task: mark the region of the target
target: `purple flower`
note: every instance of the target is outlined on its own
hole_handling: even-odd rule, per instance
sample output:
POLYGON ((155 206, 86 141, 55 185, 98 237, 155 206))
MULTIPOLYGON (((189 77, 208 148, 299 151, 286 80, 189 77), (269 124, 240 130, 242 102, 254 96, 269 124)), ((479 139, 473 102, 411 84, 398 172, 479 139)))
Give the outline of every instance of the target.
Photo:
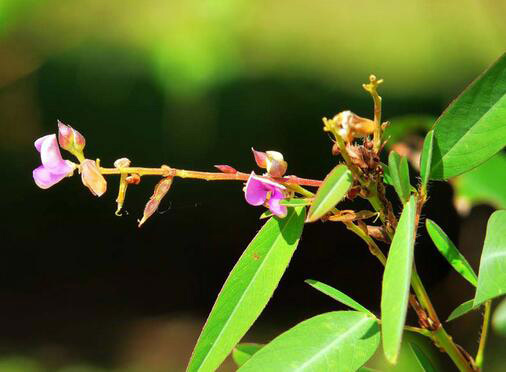
POLYGON ((36 184, 42 189, 46 189, 54 185, 73 172, 74 168, 72 163, 63 159, 60 152, 56 136, 57 135, 53 134, 51 135, 47 135, 40 138, 35 141, 35 147, 40 153, 42 165, 33 170, 33 177, 36 184))
POLYGON ((280 201, 284 199, 284 195, 283 192, 286 188, 282 185, 264 178, 259 177, 253 172, 252 172, 247 182, 245 189, 245 199, 250 205, 257 206, 262 205, 267 201, 269 209, 273 214, 279 217, 285 217, 287 213, 287 207, 280 205, 280 201))

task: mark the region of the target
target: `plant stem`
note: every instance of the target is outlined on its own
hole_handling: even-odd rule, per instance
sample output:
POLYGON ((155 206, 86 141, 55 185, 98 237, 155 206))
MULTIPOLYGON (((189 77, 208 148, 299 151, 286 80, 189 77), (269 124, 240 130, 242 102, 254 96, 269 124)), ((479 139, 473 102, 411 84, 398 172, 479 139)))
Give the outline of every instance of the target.
POLYGON ((369 92, 374 102, 374 117, 375 127, 373 135, 373 143, 375 152, 378 154, 381 148, 381 139, 382 133, 381 122, 382 104, 382 100, 377 91, 377 86, 383 82, 383 79, 378 80, 375 75, 370 75, 368 84, 364 84, 363 86, 366 91, 369 92))
POLYGON ((417 333, 432 339, 432 335, 431 332, 425 329, 417 327, 408 326, 404 326, 404 330, 417 333))
MULTIPOLYGON (((100 172, 105 175, 124 174, 137 174, 141 176, 147 175, 151 175, 167 177, 176 177, 183 178, 200 179, 208 181, 228 180, 237 181, 248 181, 250 174, 241 172, 231 173, 194 171, 181 169, 172 168, 167 166, 163 166, 159 168, 132 167, 116 168, 106 168, 100 167, 100 172)), ((286 176, 284 177, 268 177, 268 178, 280 183, 287 185, 301 185, 315 187, 319 187, 323 181, 310 179, 301 178, 294 176, 286 176)))
POLYGON ((358 235, 361 239, 365 241, 368 246, 371 253, 385 266, 386 264, 386 257, 380 249, 374 240, 359 227, 352 222, 344 222, 344 223, 348 229, 358 235))
POLYGON ((429 319, 432 323, 432 327, 436 328, 440 326, 440 321, 426 290, 422 283, 421 279, 418 274, 415 265, 413 265, 411 281, 411 285, 419 301, 422 306, 427 312, 429 316, 429 319))
POLYGON ((470 363, 464 356, 458 348, 453 341, 451 337, 445 330, 441 325, 439 328, 432 332, 432 337, 436 344, 442 348, 449 356, 455 364, 460 371, 471 372, 475 371, 475 370, 470 363))
POLYGON ((478 368, 482 369, 484 353, 489 325, 491 309, 491 302, 490 300, 485 303, 485 309, 483 319, 483 324, 480 339, 478 351, 475 359, 475 363, 478 368))

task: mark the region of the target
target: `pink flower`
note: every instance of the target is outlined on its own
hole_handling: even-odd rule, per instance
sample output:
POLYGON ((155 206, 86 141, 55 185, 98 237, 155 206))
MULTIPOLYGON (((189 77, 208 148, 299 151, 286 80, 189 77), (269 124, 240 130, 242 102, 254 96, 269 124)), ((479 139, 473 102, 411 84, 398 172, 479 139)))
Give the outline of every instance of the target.
POLYGON ((33 170, 33 177, 36 184, 42 189, 46 189, 54 185, 73 172, 74 166, 72 162, 64 160, 61 155, 55 133, 51 135, 47 135, 40 138, 35 141, 35 147, 40 153, 42 165, 33 170))
POLYGON ((287 213, 287 206, 280 205, 280 201, 284 199, 284 195, 283 192, 286 188, 282 185, 264 178, 259 177, 253 172, 252 172, 247 182, 245 189, 245 199, 250 205, 257 206, 262 205, 267 201, 269 209, 273 214, 279 217, 285 217, 287 213))

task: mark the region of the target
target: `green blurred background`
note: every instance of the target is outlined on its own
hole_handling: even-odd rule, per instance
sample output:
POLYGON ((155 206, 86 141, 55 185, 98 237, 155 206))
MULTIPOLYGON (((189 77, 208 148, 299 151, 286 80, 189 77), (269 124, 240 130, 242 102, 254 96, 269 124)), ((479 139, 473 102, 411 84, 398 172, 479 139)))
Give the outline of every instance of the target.
MULTIPOLYGON (((36 188, 30 174, 40 161, 32 143, 36 138, 55 131, 57 118, 75 127, 87 137, 87 155, 109 165, 116 159, 127 155, 135 165, 156 166, 164 163, 182 169, 211 170, 213 164, 229 164, 247 172, 255 168, 249 148, 281 151, 289 163, 289 174, 321 179, 337 160, 330 153, 331 141, 322 131, 321 118, 349 108, 361 116, 372 115, 371 101, 360 86, 372 72, 386 80, 382 89, 385 119, 411 114, 436 117, 459 92, 506 49, 506 4, 503 0, 337 1, 248 1, 78 0, 72 1, 0 0, 0 164, 3 170, 0 278, 0 371, 182 371, 207 314, 228 272, 260 225, 260 210, 244 203, 240 184, 177 180, 161 208, 164 213, 154 216, 140 231, 135 225, 156 181, 148 178, 128 191, 125 216, 114 216, 117 179, 109 178, 109 191, 102 199, 94 199, 75 176, 46 191, 36 188)), ((375 311, 379 310, 381 268, 363 245, 338 224, 310 224, 279 289, 245 341, 265 342, 294 324, 313 315, 343 307, 309 288, 302 280, 312 278, 334 285, 375 311)), ((453 203, 453 190, 448 184, 436 183, 425 214, 444 227, 477 270, 487 220, 493 206, 475 206, 464 216, 458 214, 453 203)), ((426 237, 421 237, 416 253, 419 270, 443 319, 460 303, 471 298, 473 290, 449 268, 426 237)), ((448 325, 458 342, 475 353, 481 315, 473 313, 448 325)), ((506 339, 492 334, 484 370, 504 371, 506 339)), ((451 370, 446 358, 436 351, 431 356, 442 370, 451 370)), ((416 371, 407 355, 397 370, 416 371)), ((372 365, 387 371, 379 355, 372 365)), ((230 360, 222 370, 234 370, 230 360)))

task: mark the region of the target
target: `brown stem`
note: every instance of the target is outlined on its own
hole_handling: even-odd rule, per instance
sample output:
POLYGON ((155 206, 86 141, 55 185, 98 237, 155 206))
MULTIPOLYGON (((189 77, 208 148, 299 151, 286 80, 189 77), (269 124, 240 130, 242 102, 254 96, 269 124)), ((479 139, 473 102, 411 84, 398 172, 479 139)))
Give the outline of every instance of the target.
MULTIPOLYGON (((105 175, 122 174, 139 174, 140 176, 147 175, 154 175, 166 177, 176 177, 183 178, 200 179, 208 181, 228 180, 235 181, 247 181, 251 174, 240 172, 233 173, 211 172, 205 172, 188 170, 172 168, 167 166, 163 166, 159 168, 130 167, 120 168, 106 168, 100 167, 101 173, 105 175)), ((296 177, 298 176, 287 176, 283 177, 267 177, 279 183, 290 185, 298 185, 314 187, 319 187, 323 181, 296 177)))

